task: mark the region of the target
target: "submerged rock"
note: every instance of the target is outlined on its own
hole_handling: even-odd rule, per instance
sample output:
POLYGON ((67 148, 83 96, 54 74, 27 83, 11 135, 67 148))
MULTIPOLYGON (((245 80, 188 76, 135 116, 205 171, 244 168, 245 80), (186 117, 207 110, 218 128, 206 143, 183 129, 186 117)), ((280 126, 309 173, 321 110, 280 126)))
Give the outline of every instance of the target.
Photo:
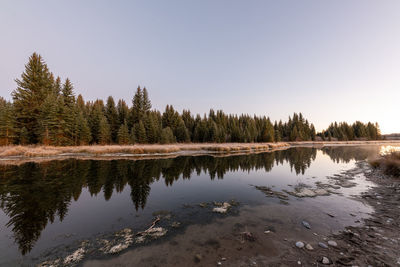
POLYGON ((268 197, 276 197, 280 199, 281 200, 286 201, 284 200, 289 200, 289 198, 284 192, 276 191, 275 191, 268 187, 264 186, 254 186, 254 187, 262 192, 268 197))
POLYGON ((300 185, 295 188, 294 191, 284 191, 287 193, 294 196, 299 197, 310 197, 323 196, 330 195, 330 192, 325 189, 321 188, 309 188, 304 185, 300 185))
POLYGON ((104 252, 106 254, 113 254, 118 253, 127 248, 133 243, 133 232, 130 228, 125 228, 115 234, 115 239, 110 241, 106 240, 101 240, 104 245, 100 250, 104 252))
POLYGON ((63 262, 63 263, 67 265, 69 264, 76 263, 82 260, 85 254, 86 250, 82 247, 78 249, 70 255, 65 258, 63 262))
POLYGON ((226 213, 231 206, 228 202, 225 202, 221 205, 223 206, 213 208, 213 212, 220 213, 226 213))

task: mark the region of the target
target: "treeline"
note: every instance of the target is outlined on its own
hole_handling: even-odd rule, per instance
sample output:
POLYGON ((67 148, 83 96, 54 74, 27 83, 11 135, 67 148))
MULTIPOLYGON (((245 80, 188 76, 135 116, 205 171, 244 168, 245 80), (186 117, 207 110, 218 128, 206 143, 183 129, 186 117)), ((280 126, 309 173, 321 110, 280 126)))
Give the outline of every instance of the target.
MULTIPOLYGON (((17 87, 12 93, 12 103, 0 98, 0 145, 16 144, 73 145, 100 144, 171 143, 180 142, 261 142, 296 141, 316 140, 317 136, 314 125, 304 118, 302 114, 295 114, 286 122, 278 121, 272 122, 268 117, 262 116, 239 115, 226 114, 222 111, 210 110, 208 115, 201 116, 192 114, 189 110, 185 110, 180 114, 171 105, 167 105, 163 113, 152 109, 151 103, 147 89, 138 87, 134 95, 130 106, 123 100, 114 101, 111 95, 104 104, 103 100, 85 101, 81 95, 75 96, 73 85, 68 78, 63 83, 59 77, 55 78, 40 55, 34 53, 30 58, 20 79, 16 79, 17 87)), ((376 135, 370 135, 369 124, 363 126, 369 130, 360 134, 346 135, 347 140, 363 137, 370 139, 380 138, 378 124, 371 124, 375 128, 376 135), (369 135, 364 136, 365 132, 369 135)), ((334 131, 328 130, 318 135, 324 139, 340 136, 341 131, 334 131)))
POLYGON ((381 139, 381 136, 378 124, 369 122, 365 124, 359 121, 357 121, 351 125, 345 122, 338 123, 336 122, 332 123, 326 130, 319 134, 323 140, 331 141, 333 138, 340 141, 359 140, 376 140, 381 139))

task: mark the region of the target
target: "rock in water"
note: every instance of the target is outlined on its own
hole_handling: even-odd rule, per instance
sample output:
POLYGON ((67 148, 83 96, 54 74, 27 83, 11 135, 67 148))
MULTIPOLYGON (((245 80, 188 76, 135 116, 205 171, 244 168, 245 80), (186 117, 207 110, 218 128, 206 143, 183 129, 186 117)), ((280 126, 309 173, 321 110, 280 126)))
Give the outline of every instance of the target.
POLYGON ((309 244, 307 244, 306 247, 306 249, 311 251, 315 249, 309 244))
POLYGON ((333 247, 337 247, 337 243, 335 241, 329 240, 328 243, 328 245, 333 247))
POLYGON ((302 225, 308 229, 312 229, 311 228, 310 224, 306 221, 302 221, 302 225))
POLYGON ((304 247, 304 243, 300 241, 296 242, 296 247, 300 248, 300 249, 304 247))
POLYGON ((328 247, 325 243, 321 242, 319 242, 318 245, 323 248, 327 249, 328 247))
POLYGON ((327 257, 323 257, 322 260, 322 264, 327 265, 331 264, 330 263, 330 261, 327 257))

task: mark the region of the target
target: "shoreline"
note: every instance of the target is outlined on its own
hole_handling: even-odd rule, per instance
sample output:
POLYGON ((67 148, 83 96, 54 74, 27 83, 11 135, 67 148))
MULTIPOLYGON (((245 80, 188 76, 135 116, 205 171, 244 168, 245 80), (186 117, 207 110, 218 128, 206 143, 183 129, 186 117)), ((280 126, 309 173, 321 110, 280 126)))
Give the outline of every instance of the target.
POLYGON ((298 147, 313 147, 318 148, 338 146, 379 145, 400 145, 400 141, 392 140, 381 140, 379 141, 332 141, 328 142, 314 141, 285 142, 269 143, 187 143, 165 144, 115 145, 71 146, 60 147, 50 146, 36 146, 32 145, 26 146, 0 146, 0 165, 17 165, 29 162, 44 162, 54 160, 60 160, 73 158, 78 159, 112 160, 119 159, 147 159, 170 158, 181 156, 195 156, 208 155, 215 156, 240 155, 254 153, 270 152, 298 147))

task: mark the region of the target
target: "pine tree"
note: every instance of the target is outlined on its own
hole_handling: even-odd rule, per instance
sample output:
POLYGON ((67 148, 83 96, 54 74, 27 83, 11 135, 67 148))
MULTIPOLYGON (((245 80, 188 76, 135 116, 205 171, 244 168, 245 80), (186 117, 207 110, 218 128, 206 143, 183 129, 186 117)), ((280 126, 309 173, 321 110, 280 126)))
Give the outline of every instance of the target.
POLYGON ((64 145, 70 145, 74 144, 76 137, 75 135, 77 130, 76 118, 77 114, 77 110, 75 107, 75 96, 73 86, 69 79, 67 78, 63 86, 62 91, 62 100, 64 104, 64 109, 61 111, 65 113, 62 117, 65 122, 64 133, 65 138, 63 142, 64 145))
POLYGON ((129 130, 128 126, 126 121, 121 125, 118 131, 118 142, 120 145, 124 145, 129 144, 130 141, 129 130))
POLYGON ((29 144, 29 136, 28 131, 26 127, 22 127, 19 135, 19 144, 24 145, 29 144))
POLYGON ((50 72, 46 64, 40 55, 35 53, 29 58, 29 62, 25 66, 25 70, 20 79, 15 79, 18 87, 12 93, 17 123, 17 127, 20 128, 25 127, 27 132, 28 143, 35 143, 39 142, 40 133, 44 129, 40 129, 38 118, 39 118, 41 105, 48 95, 54 92, 54 85, 53 76, 50 72))
POLYGON ((290 141, 296 141, 299 136, 297 127, 295 126, 294 126, 291 132, 290 137, 290 141))
POLYGON ((135 129, 133 126, 130 130, 130 142, 131 144, 135 144, 137 141, 135 133, 135 129))
POLYGON ((147 143, 147 141, 146 130, 142 121, 139 121, 139 123, 136 123, 134 126, 134 128, 136 140, 139 143, 147 143))
POLYGON ((112 142, 116 142, 117 141, 117 137, 120 124, 119 121, 117 109, 116 109, 114 100, 112 96, 109 96, 107 100, 107 101, 105 109, 105 114, 108 122, 110 126, 112 142))
POLYGON ((13 144, 16 139, 16 134, 17 132, 15 126, 15 118, 14 109, 12 103, 5 101, 4 99, 0 97, 0 145, 8 145, 13 144))
POLYGON ((92 141, 95 143, 99 143, 100 127, 100 121, 104 114, 103 112, 104 108, 103 102, 98 100, 90 106, 90 112, 88 117, 88 121, 90 129, 92 136, 92 141))
POLYGON ((75 96, 73 90, 73 86, 69 79, 67 78, 65 81, 65 82, 62 89, 62 94, 64 103, 68 108, 72 109, 75 103, 75 96))
POLYGON ((55 81, 54 84, 53 89, 53 93, 56 95, 60 95, 61 93, 62 87, 61 82, 61 78, 58 76, 55 81))
MULTIPOLYGON (((125 121, 128 121, 129 117, 129 112, 130 112, 128 107, 124 100, 119 100, 117 106, 117 111, 118 115, 119 125, 124 124, 125 121)), ((129 127, 129 122, 128 125, 129 127)))
POLYGON ((99 125, 99 144, 106 145, 104 144, 109 144, 111 140, 111 134, 110 127, 105 116, 103 115, 100 120, 99 125))
MULTIPOLYGON (((185 125, 183 119, 179 117, 177 124, 176 131, 175 129, 175 134, 177 142, 189 142, 190 140, 189 132, 188 131, 185 125)), ((215 131, 215 135, 214 136, 216 140, 217 133, 215 131)))
POLYGON ((145 113, 149 112, 152 106, 149 97, 147 89, 144 86, 142 93, 143 112, 145 112, 145 113))
POLYGON ((132 125, 142 120, 143 114, 143 94, 142 90, 139 86, 132 100, 131 120, 132 125))
POLYGON ((78 112, 77 119, 77 128, 76 141, 76 145, 86 145, 90 143, 92 139, 92 138, 89 126, 87 121, 83 115, 83 113, 82 112, 78 112))
POLYGON ((170 127, 167 127, 162 129, 160 143, 163 144, 173 143, 176 142, 175 138, 172 131, 170 127))

